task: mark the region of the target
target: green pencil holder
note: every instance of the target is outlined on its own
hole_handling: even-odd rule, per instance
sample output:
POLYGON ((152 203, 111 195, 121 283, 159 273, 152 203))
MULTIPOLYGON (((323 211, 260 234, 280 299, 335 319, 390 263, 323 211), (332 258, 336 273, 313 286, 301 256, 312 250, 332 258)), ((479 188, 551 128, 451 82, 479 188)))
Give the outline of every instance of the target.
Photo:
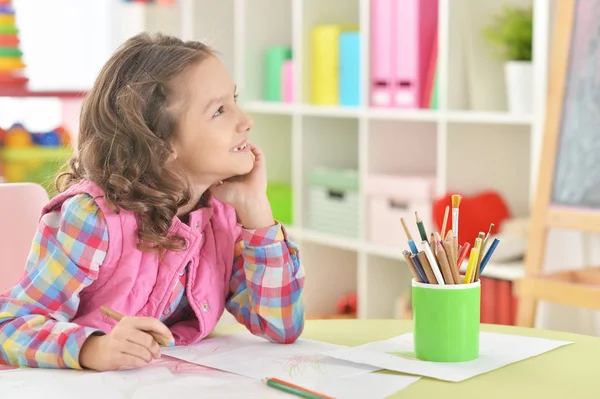
POLYGON ((480 309, 480 303, 481 289, 479 281, 469 284, 440 285, 419 283, 413 280, 412 285, 412 295, 414 330, 414 350, 416 358, 420 360, 435 362, 463 362, 477 359, 479 355, 480 309))

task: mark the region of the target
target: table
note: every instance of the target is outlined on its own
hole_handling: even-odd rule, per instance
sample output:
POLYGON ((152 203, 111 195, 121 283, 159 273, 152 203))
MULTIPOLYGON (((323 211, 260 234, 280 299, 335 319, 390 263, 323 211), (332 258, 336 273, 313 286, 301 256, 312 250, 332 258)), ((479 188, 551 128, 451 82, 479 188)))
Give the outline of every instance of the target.
MULTIPOLYGON (((416 383, 390 397, 395 398, 458 398, 462 399, 501 398, 507 399, 536 398, 544 399, 553 398, 600 398, 600 338, 561 332, 496 325, 482 325, 481 330, 492 332, 570 341, 574 343, 470 379, 459 383, 453 383, 426 378, 422 378, 416 383)), ((302 337, 341 345, 354 346, 373 341, 386 339, 412 331, 412 321, 406 320, 308 320, 306 324, 302 337)), ((242 326, 218 326, 212 335, 224 335, 239 330, 242 326)))

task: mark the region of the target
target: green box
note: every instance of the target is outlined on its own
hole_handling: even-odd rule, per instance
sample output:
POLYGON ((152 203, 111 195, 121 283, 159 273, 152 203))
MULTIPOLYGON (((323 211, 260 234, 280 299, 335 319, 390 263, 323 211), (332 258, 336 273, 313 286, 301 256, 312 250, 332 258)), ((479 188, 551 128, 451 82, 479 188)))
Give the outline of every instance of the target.
POLYGON ((293 225, 293 198, 291 185, 286 183, 272 182, 268 182, 267 194, 273 213, 274 218, 286 225, 293 225))
POLYGON ((436 362, 463 362, 477 359, 479 355, 480 309, 480 296, 481 290, 480 283, 443 285, 419 283, 413 280, 412 285, 412 295, 414 330, 414 348, 415 356, 420 360, 436 362))
POLYGON ((51 197, 56 194, 54 183, 56 177, 60 172, 64 170, 70 157, 72 156, 72 149, 68 147, 49 147, 35 146, 37 147, 17 148, 2 148, 1 153, 3 173, 6 182, 31 182, 39 184, 43 186, 51 197))

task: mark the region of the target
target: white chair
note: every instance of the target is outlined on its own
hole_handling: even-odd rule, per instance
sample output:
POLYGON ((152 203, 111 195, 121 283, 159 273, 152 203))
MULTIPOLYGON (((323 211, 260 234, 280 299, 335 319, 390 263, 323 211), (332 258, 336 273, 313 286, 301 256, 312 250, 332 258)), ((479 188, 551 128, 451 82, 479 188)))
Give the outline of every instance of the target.
POLYGON ((42 209, 49 200, 46 190, 40 185, 32 183, 0 183, 0 294, 16 284, 22 276, 38 224, 42 209))

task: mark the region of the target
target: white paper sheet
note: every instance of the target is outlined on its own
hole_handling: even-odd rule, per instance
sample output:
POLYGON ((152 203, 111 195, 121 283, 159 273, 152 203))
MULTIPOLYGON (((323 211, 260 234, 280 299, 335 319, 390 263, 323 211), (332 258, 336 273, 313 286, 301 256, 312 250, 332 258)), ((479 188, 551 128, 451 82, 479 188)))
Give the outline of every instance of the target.
POLYGON ((289 381, 310 389, 321 380, 328 379, 336 379, 361 375, 377 370, 377 367, 352 363, 322 355, 323 352, 346 348, 345 347, 311 340, 299 339, 293 344, 285 345, 272 343, 247 333, 211 338, 204 340, 197 344, 185 347, 163 348, 161 353, 191 362, 261 380, 268 377, 289 381))
POLYGON ((298 397, 275 389, 267 386, 262 382, 254 379, 220 371, 217 371, 212 373, 204 375, 179 375, 172 381, 149 385, 139 388, 130 399, 165 399, 169 398, 186 399, 210 399, 235 398, 280 399, 293 399, 298 397))
POLYGON ((420 377, 409 376, 397 374, 368 373, 356 376, 332 380, 333 379, 319 381, 313 389, 316 392, 321 393, 339 399, 384 399, 402 390, 420 379, 420 377))
POLYGON ((167 368, 161 367, 154 368, 101 373, 72 370, 33 369, 22 369, 0 375, 0 390, 2 397, 37 398, 42 397, 46 399, 80 399, 83 395, 87 399, 129 399, 139 387, 152 383, 168 382, 175 378, 167 368))
MULTIPOLYGON (((140 388, 136 391, 132 399, 163 399, 173 397, 180 399, 211 399, 232 398, 293 399, 298 397, 267 386, 262 381, 229 373, 216 371, 216 374, 206 375, 199 375, 177 376, 175 380, 165 383, 150 385, 140 388)), ((361 375, 339 379, 322 380, 312 389, 322 394, 328 395, 337 399, 383 399, 405 388, 420 378, 395 374, 386 374, 370 373, 361 375)))
POLYGON ((378 341, 355 347, 340 349, 324 353, 328 356, 335 358, 395 371, 424 376, 442 380, 458 382, 546 352, 571 343, 566 341, 558 341, 529 337, 482 332, 480 336, 480 356, 475 361, 451 363, 439 363, 423 361, 414 358, 413 351, 413 338, 412 333, 406 334, 383 341, 378 341))

